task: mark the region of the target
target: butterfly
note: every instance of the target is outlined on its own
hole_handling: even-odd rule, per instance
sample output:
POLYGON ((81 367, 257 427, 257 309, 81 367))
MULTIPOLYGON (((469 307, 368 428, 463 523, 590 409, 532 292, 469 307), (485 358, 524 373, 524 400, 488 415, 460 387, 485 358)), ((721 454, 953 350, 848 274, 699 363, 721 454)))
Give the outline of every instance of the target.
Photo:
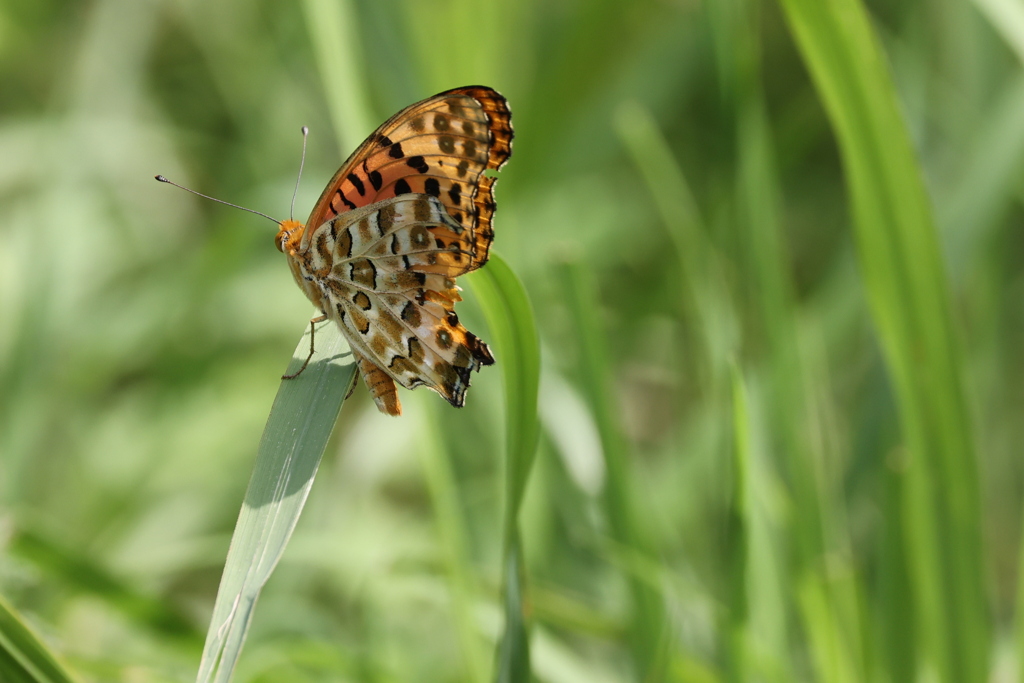
POLYGON ((311 320, 311 328, 326 319, 334 321, 347 339, 363 379, 381 413, 401 415, 397 384, 410 389, 426 385, 456 407, 463 407, 471 372, 495 361, 487 345, 462 325, 453 307, 461 299, 455 279, 486 264, 493 233, 495 177, 485 172, 499 170, 511 156, 511 113, 504 97, 489 87, 469 86, 448 90, 406 107, 386 121, 357 148, 326 186, 305 224, 289 219, 280 222, 275 244, 286 256, 295 281, 322 315, 311 320))

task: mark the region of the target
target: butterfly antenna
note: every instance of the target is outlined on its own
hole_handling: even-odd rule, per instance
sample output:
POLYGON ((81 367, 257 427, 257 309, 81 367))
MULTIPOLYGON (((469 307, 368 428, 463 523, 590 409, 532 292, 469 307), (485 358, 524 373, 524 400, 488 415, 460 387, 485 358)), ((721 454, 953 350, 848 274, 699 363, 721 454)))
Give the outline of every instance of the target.
POLYGON ((270 220, 276 224, 280 224, 282 222, 270 216, 261 212, 218 199, 198 192, 173 182, 162 175, 156 175, 155 179, 160 182, 169 184, 201 197, 235 208, 261 216, 270 220))
POLYGON ((304 161, 306 153, 306 145, 309 129, 307 126, 302 126, 301 131, 303 136, 302 153, 299 170, 291 202, 290 217, 294 221, 294 207, 301 177, 302 172, 304 165, 304 161))

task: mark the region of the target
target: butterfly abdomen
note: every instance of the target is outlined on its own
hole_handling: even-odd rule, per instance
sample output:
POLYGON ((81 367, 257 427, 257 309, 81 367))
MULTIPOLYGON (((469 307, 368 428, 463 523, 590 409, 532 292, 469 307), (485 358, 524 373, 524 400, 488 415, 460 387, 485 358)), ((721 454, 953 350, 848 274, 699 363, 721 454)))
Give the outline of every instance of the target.
POLYGON ((378 367, 364 357, 356 354, 359 369, 375 403, 380 411, 386 414, 394 416, 400 416, 402 412, 401 405, 393 379, 378 367))

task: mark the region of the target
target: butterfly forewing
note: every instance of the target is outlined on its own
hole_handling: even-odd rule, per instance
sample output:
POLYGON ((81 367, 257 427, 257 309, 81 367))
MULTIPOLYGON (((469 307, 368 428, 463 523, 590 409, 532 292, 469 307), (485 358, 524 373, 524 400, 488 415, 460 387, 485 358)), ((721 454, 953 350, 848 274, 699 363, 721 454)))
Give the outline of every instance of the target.
POLYGON ((440 199, 449 214, 467 232, 470 255, 469 271, 485 264, 493 233, 491 222, 495 207, 492 190, 495 179, 484 175, 484 170, 501 168, 511 154, 511 116, 505 99, 494 90, 480 86, 470 86, 441 93, 404 109, 386 122, 366 140, 346 162, 325 189, 306 224, 307 232, 342 213, 385 199, 410 193, 423 193, 440 199))
POLYGON ((470 270, 473 244, 468 233, 460 224, 450 217, 438 199, 422 195, 403 195, 391 201, 385 200, 372 212, 367 213, 362 209, 332 220, 335 224, 340 220, 350 220, 356 227, 341 234, 338 252, 335 256, 335 267, 354 259, 369 258, 377 270, 386 272, 395 277, 382 279, 378 285, 383 289, 420 287, 415 276, 401 273, 422 273, 430 275, 441 275, 453 279, 470 270))

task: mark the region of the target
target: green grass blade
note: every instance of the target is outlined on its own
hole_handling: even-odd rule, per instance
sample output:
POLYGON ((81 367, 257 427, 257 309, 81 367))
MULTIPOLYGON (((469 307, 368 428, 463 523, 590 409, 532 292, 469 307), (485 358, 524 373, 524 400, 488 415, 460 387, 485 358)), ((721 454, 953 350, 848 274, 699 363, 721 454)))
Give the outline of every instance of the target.
POLYGON ((503 595, 505 610, 505 632, 498 646, 496 680, 500 683, 518 683, 530 680, 529 627, 525 613, 524 565, 520 540, 518 516, 537 448, 539 429, 537 409, 540 369, 540 344, 531 304, 522 283, 501 257, 492 252, 488 265, 467 278, 480 301, 487 320, 504 380, 506 420, 506 486, 504 538, 503 595))
POLYGON ((324 92, 343 159, 356 148, 373 128, 373 118, 367 93, 361 78, 364 71, 361 60, 360 35, 354 8, 349 0, 304 0, 303 4, 308 30, 324 86, 324 92))
POLYGON ((963 162, 964 180, 950 192, 936 198, 952 281, 958 285, 999 226, 999 220, 1014 202, 1014 190, 1024 158, 1024 118, 1019 113, 1024 110, 1024 77, 1018 76, 1001 86, 997 100, 987 107, 986 125, 979 128, 963 162))
MULTIPOLYGON (((604 493, 605 512, 613 541, 641 565, 651 557, 649 542, 636 519, 639 502, 635 500, 629 458, 629 445, 622 430, 611 384, 611 364, 605 342, 605 334, 598 315, 601 309, 597 286, 588 267, 580 260, 561 264, 559 273, 573 319, 580 357, 580 375, 585 395, 596 420, 601 441, 607 475, 604 493)), ((633 605, 629 632, 630 644, 638 680, 660 680, 664 673, 661 669, 665 664, 666 624, 661 595, 641 576, 633 571, 628 578, 633 605)))
POLYGON ((525 289, 519 279, 500 255, 493 252, 486 267, 465 278, 480 301, 497 351, 505 385, 507 420, 506 440, 508 477, 508 498, 510 517, 506 517, 506 530, 515 523, 536 450, 539 431, 539 421, 537 417, 537 397, 539 384, 540 354, 539 340, 531 304, 525 289))
POLYGON ((500 683, 527 683, 530 679, 531 666, 529 640, 529 624, 525 613, 526 601, 522 547, 517 535, 506 546, 503 573, 503 599, 505 607, 504 633, 498 647, 496 660, 495 682, 500 683))
POLYGON ((924 664, 944 682, 985 680, 989 653, 989 626, 984 597, 977 467, 961 383, 961 361, 950 315, 947 285, 929 201, 883 56, 864 9, 857 0, 781 0, 791 28, 831 120, 839 142, 851 201, 862 276, 897 398, 908 463, 904 484, 906 495, 903 519, 914 550, 911 554, 915 615, 924 664))
POLYGON ((0 679, 6 683, 74 683, 75 679, 63 667, 47 647, 29 628, 9 604, 0 596, 0 679))
POLYGON ((749 521, 752 515, 752 507, 749 500, 748 490, 751 465, 751 440, 747 393, 740 368, 734 364, 732 368, 733 450, 733 461, 732 500, 727 558, 731 574, 726 619, 728 658, 726 665, 728 680, 734 682, 749 680, 747 668, 748 635, 748 603, 749 521))
POLYGON ((451 608, 459 642, 459 647, 464 669, 462 680, 473 683, 481 683, 486 680, 487 660, 483 641, 475 616, 477 591, 465 520, 462 515, 458 486, 449 450, 446 446, 443 431, 437 427, 440 417, 437 413, 450 408, 431 401, 422 446, 418 449, 434 512, 434 524, 436 528, 451 594, 451 608))
POLYGON ((669 144, 650 111, 637 102, 625 102, 617 109, 615 120, 617 132, 649 189, 650 195, 677 253, 681 278, 680 294, 685 315, 693 320, 691 326, 699 354, 693 363, 697 373, 708 375, 702 379, 712 393, 717 393, 719 383, 727 382, 729 355, 737 346, 737 323, 735 311, 722 270, 721 258, 708 238, 708 228, 701 214, 691 186, 669 144))
POLYGON ((192 644, 202 637, 190 619, 174 607, 158 597, 144 594, 97 563, 91 554, 61 546, 46 534, 32 530, 21 529, 11 539, 9 546, 11 554, 24 558, 63 583, 66 588, 95 596, 134 622, 138 627, 147 628, 164 636, 192 644))
MULTIPOLYGON (((1015 648, 1018 656, 1018 661, 1020 661, 1020 653, 1024 653, 1024 543, 1018 542, 1018 549, 1019 547, 1017 562, 1017 585, 1013 631, 1013 636, 1015 648)), ((1017 681, 1024 681, 1024 667, 1019 669, 1017 681)))
POLYGON ((1024 63, 1024 9, 1019 2, 1012 0, 972 0, 973 3, 988 20, 994 30, 1001 35, 1007 45, 1016 55, 1020 61, 1024 63))
MULTIPOLYGON (((336 325, 322 323, 317 326, 315 355, 304 372, 296 379, 282 381, 261 440, 253 471, 232 539, 216 600, 197 679, 199 683, 229 681, 241 652, 259 594, 283 553, 298 520, 346 394, 354 379, 355 366, 347 344, 336 325)), ((287 372, 296 372, 309 349, 308 327, 295 352, 287 372)))

